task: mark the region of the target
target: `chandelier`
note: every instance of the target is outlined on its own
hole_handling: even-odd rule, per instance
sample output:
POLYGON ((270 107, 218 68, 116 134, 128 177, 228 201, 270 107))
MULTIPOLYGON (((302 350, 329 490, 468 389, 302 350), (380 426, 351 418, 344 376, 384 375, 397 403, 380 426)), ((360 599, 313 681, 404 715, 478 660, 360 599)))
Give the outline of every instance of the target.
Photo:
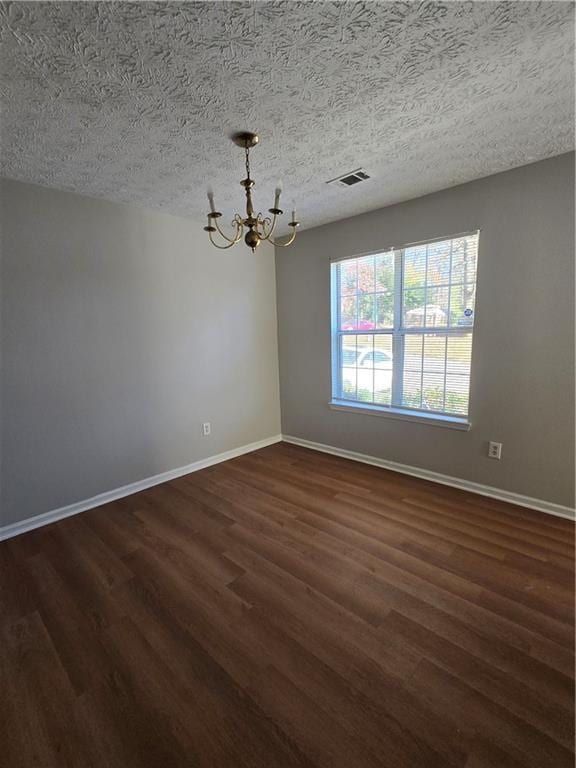
POLYGON ((274 207, 268 210, 272 217, 263 217, 261 212, 254 216, 252 192, 255 182, 250 175, 250 166, 249 155, 250 149, 258 144, 260 138, 256 133, 243 132, 232 135, 234 143, 245 150, 246 178, 239 182, 246 192, 246 215, 244 219, 238 212, 230 223, 235 230, 230 238, 221 230, 218 220, 223 214, 215 209, 212 192, 208 194, 211 209, 208 215, 208 224, 204 229, 209 235, 210 240, 215 247, 222 249, 230 248, 240 241, 246 227, 248 231, 244 236, 244 241, 253 253, 262 241, 268 241, 276 246, 286 247, 294 241, 299 223, 296 219, 296 212, 292 210, 292 219, 288 224, 293 230, 287 241, 283 242, 276 241, 272 238, 278 219, 283 213, 279 206, 281 190, 278 186, 275 191, 274 207), (212 235, 217 232, 223 239, 225 244, 216 243, 212 235))

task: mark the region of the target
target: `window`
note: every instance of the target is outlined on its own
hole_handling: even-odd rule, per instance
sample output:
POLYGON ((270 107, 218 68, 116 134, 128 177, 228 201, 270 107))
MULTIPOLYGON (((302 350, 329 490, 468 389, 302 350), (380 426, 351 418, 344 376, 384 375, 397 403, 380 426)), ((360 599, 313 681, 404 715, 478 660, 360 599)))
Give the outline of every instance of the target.
POLYGON ((478 232, 437 241, 414 245, 332 263, 332 404, 336 406, 356 406, 384 413, 440 418, 445 421, 466 423, 468 415, 472 342, 474 322, 478 232))

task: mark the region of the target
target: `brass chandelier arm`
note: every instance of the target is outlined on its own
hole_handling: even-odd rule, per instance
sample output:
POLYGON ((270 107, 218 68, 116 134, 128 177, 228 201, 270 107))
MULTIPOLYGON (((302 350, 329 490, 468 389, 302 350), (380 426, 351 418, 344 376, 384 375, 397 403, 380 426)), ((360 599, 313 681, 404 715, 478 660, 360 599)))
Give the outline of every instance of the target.
POLYGON ((261 220, 262 233, 261 240, 268 240, 273 233, 277 222, 277 216, 275 213, 272 220, 267 217, 261 220), (270 226, 267 228, 266 222, 270 222, 270 226))
POLYGON ((232 238, 228 237, 221 229, 219 226, 217 217, 213 221, 213 222, 219 234, 228 242, 232 244, 236 243, 241 239, 243 227, 241 223, 236 220, 233 221, 236 227, 236 231, 232 238))
POLYGON ((296 229, 294 229, 294 231, 286 242, 282 243, 275 241, 270 237, 266 239, 275 246, 282 247, 286 247, 293 243, 296 237, 296 229))
POLYGON ((274 212, 269 229, 266 225, 266 221, 270 222, 269 218, 261 220, 262 233, 261 240, 271 242, 274 246, 283 247, 288 247, 295 239, 297 231, 298 222, 288 225, 294 227, 293 231, 286 242, 277 242, 271 238, 276 226, 278 215, 274 212))
MULTIPOLYGON (((239 240, 241 235, 241 231, 240 230, 240 235, 237 239, 232 241, 228 241, 228 245, 220 245, 215 242, 212 235, 212 232, 208 232, 210 241, 216 248, 221 249, 227 249, 233 247, 239 240)), ((228 238, 225 239, 228 240, 228 238)))

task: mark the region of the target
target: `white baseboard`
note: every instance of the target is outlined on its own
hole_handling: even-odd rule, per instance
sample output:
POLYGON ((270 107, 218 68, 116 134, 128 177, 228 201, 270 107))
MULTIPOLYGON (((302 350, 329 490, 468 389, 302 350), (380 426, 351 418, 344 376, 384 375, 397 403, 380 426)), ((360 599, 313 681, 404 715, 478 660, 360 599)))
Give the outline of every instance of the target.
POLYGON ((91 498, 32 517, 20 522, 0 527, 0 541, 11 538, 28 531, 122 498, 154 486, 233 458, 268 446, 281 441, 283 437, 279 434, 274 436, 255 442, 200 460, 179 468, 167 471, 98 495, 91 498))
POLYGON ((395 471, 474 493, 572 520, 576 517, 575 510, 561 505, 419 468, 287 435, 276 435, 192 463, 103 493, 88 499, 38 515, 16 523, 0 527, 0 541, 11 538, 26 532, 102 505, 199 470, 282 441, 330 454, 395 471))
POLYGON ((394 471, 474 493, 572 520, 576 519, 576 511, 572 508, 466 480, 423 469, 319 443, 314 442, 288 435, 282 435, 283 441, 300 446, 394 471))

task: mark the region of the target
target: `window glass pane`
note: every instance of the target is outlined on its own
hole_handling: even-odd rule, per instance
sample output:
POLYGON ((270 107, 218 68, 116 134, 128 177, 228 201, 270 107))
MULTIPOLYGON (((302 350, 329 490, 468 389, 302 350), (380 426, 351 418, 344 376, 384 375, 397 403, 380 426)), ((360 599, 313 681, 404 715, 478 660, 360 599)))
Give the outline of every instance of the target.
POLYGON ((425 409, 442 411, 444 404, 444 375, 446 360, 446 335, 433 335, 427 334, 424 339, 422 398, 422 407, 425 409))
POLYGON ((356 335, 344 335, 340 337, 340 361, 343 366, 352 367, 356 367, 357 349, 357 339, 356 335))
POLYGON ((375 288, 376 292, 387 292, 391 295, 394 291, 395 271, 394 273, 395 257, 394 251, 391 251, 386 253, 377 255, 375 262, 375 288))
POLYGON ((444 378, 443 374, 437 373, 429 373, 425 371, 423 374, 422 395, 422 408, 428 410, 442 411, 444 403, 444 378))
POLYGON ((392 335, 384 335, 374 336, 374 402, 383 405, 391 405, 392 387, 393 347, 393 339, 392 335))
POLYGON ((443 374, 445 366, 446 354, 446 337, 443 335, 426 335, 424 338, 424 346, 423 369, 428 372, 439 372, 443 374))
POLYGON ((470 375, 472 340, 472 333, 454 335, 447 339, 447 373, 450 374, 470 375))
POLYGON ((445 408, 446 412, 461 415, 467 415, 469 402, 469 387, 470 381, 469 376, 448 374, 446 378, 446 397, 445 408))
POLYGON ((415 408, 419 409, 421 406, 421 396, 422 392, 421 388, 422 378, 421 372, 406 370, 405 368, 403 376, 403 396, 402 405, 409 408, 415 408))
POLYGON ((426 269, 426 246, 409 247, 404 250, 404 289, 413 288, 425 285, 426 269))
POLYGON ((374 367, 377 369, 390 370, 391 372, 393 365, 393 338, 391 334, 384 335, 378 335, 374 337, 374 367))
POLYGON ((450 281, 450 261, 451 241, 445 241, 441 242, 433 243, 428 246, 428 251, 426 281, 427 285, 447 285, 450 281))
POLYGON ((477 258, 477 234, 429 244, 415 248, 407 248, 404 252, 404 304, 403 321, 406 327, 443 327, 447 326, 472 327, 474 323, 475 282, 477 258), (424 301, 422 292, 414 289, 424 283, 425 287, 424 301))
POLYGON ((357 264, 356 260, 340 262, 338 266, 340 279, 340 291, 341 295, 345 295, 357 292, 357 264))
POLYGON ((354 335, 344 335, 340 337, 340 349, 339 353, 340 367, 340 389, 339 396, 346 399, 356 399, 356 389, 357 337, 354 335))
POLYGON ((358 293, 374 293, 374 270, 375 256, 369 256, 357 260, 358 270, 358 293))
POLYGON ((356 330, 357 326, 357 300, 355 296, 343 296, 340 301, 340 330, 356 330))
POLYGON ((342 379, 341 377, 342 387, 341 397, 344 399, 356 400, 356 389, 357 385, 356 378, 357 373, 356 368, 343 367, 341 371, 342 379))
POLYGON ((385 371, 375 370, 374 375, 374 402, 381 405, 390 405, 391 401, 392 389, 391 385, 392 379, 392 371, 387 372, 385 371))
POLYGON ((342 350, 341 363, 342 367, 356 367, 356 350, 348 347, 346 347, 342 350))
POLYGON ((357 299, 358 309, 358 330, 371 330, 375 328, 374 315, 374 294, 365 295, 359 294, 357 299))
POLYGON ((360 334, 340 336, 341 385, 342 397, 346 399, 356 399, 361 402, 385 404, 390 404, 391 399, 393 358, 392 353, 392 335, 383 335, 360 334))
POLYGON ((374 351, 373 338, 371 335, 358 335, 357 340, 357 396, 359 401, 366 402, 373 402, 374 379, 373 371, 374 367, 373 362, 374 351))
POLYGON ((404 291, 403 303, 404 323, 405 327, 423 327, 425 318, 425 289, 410 289, 404 291))
POLYGON ((357 391, 357 401, 371 403, 374 401, 373 395, 373 372, 371 368, 370 370, 359 370, 357 373, 358 378, 357 391))
POLYGON ((365 356, 369 353, 371 353, 374 347, 374 343, 372 334, 364 334, 356 336, 356 342, 358 346, 358 355, 362 354, 365 356))
POLYGON ((426 303, 425 324, 427 327, 446 326, 448 323, 448 305, 449 291, 448 287, 434 288, 428 287, 426 294, 426 303))
POLYGON ((468 411, 468 396, 470 369, 472 334, 454 335, 440 333, 436 334, 409 334, 404 337, 404 361, 402 403, 405 407, 442 412, 457 415, 466 415, 468 411))
POLYGON ((421 397, 423 350, 423 335, 405 335, 404 346, 404 369, 402 373, 402 402, 399 404, 410 408, 421 408, 421 397))
POLYGON ((419 334, 410 334, 405 337, 404 352, 404 369, 411 370, 420 371, 422 367, 423 349, 423 335, 419 334))
POLYGON ((477 236, 473 235, 454 239, 452 249, 452 283, 475 283, 476 279, 477 261, 477 236))
POLYGON ((450 296, 450 325, 460 327, 472 327, 474 323, 475 292, 475 284, 462 285, 452 286, 450 296))
POLYGON ((394 298, 392 293, 377 293, 375 296, 376 301, 375 308, 375 312, 376 328, 392 328, 394 324, 394 298))

